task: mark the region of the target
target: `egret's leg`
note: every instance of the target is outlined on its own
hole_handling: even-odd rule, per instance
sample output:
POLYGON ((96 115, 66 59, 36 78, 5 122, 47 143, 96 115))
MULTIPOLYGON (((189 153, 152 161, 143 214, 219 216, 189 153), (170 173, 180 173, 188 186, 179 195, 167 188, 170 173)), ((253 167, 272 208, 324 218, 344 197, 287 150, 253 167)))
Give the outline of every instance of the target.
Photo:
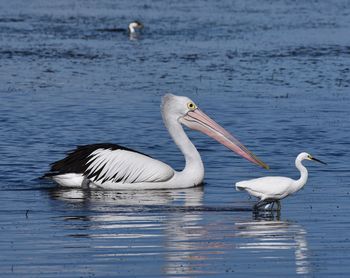
POLYGON ((277 210, 276 215, 276 220, 279 221, 280 220, 281 212, 280 210, 277 210))
POLYGON ((280 211, 281 209, 281 205, 280 200, 276 200, 277 206, 277 211, 280 211))
POLYGON ((270 202, 268 202, 265 200, 261 200, 253 206, 254 211, 255 210, 258 210, 262 207, 269 203, 270 202))
POLYGON ((254 210, 258 210, 260 206, 264 204, 266 202, 262 201, 258 201, 253 207, 254 210))

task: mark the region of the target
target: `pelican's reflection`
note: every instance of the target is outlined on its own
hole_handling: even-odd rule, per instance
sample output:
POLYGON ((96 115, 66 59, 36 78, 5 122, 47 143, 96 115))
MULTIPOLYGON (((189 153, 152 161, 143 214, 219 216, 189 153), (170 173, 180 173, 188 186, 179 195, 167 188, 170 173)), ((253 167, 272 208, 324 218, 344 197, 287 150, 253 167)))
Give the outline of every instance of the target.
POLYGON ((56 187, 50 191, 50 194, 53 199, 63 200, 69 203, 81 204, 83 206, 87 205, 96 210, 104 210, 104 208, 108 207, 112 209, 118 208, 122 208, 125 206, 154 206, 171 205, 175 202, 185 205, 198 204, 198 199, 202 200, 202 188, 198 187, 191 190, 176 191, 176 190, 169 191, 165 190, 127 191, 116 191, 94 190, 85 190, 74 188, 68 188, 56 187))
POLYGON ((127 207, 135 207, 169 206, 174 207, 179 206, 183 207, 196 206, 201 206, 203 197, 203 187, 198 187, 181 190, 153 190, 119 191, 93 190, 84 190, 76 188, 68 188, 56 187, 51 190, 50 193, 52 199, 57 199, 65 201, 68 203, 74 203, 79 204, 84 207, 88 205, 91 208, 95 210, 105 210, 106 206, 112 209, 127 207))
POLYGON ((201 258, 202 260, 199 243, 195 240, 201 238, 204 232, 201 222, 203 211, 196 209, 202 207, 203 195, 203 187, 190 188, 192 189, 165 191, 167 190, 129 191, 122 192, 57 188, 51 191, 51 197, 55 199, 64 200, 66 204, 78 208, 78 212, 88 214, 83 217, 64 216, 66 227, 70 227, 78 233, 68 235, 75 237, 85 237, 97 239, 93 248, 100 250, 98 255, 103 258, 110 257, 140 256, 153 259, 156 254, 165 259, 163 270, 166 274, 173 274, 181 272, 181 274, 193 274, 196 265, 201 258), (79 227, 79 220, 83 221, 83 228, 79 227))
MULTIPOLYGON (((281 221, 279 215, 275 216, 272 212, 260 214, 253 214, 253 221, 235 222, 236 236, 242 238, 244 242, 237 244, 236 248, 250 250, 254 252, 261 252, 260 257, 271 257, 271 251, 276 250, 291 250, 294 252, 296 268, 296 274, 308 274, 310 271, 310 267, 308 259, 308 249, 305 229, 299 224, 287 221, 281 221)), ((282 257, 277 257, 276 255, 272 255, 272 257, 277 259, 282 257)), ((282 253, 277 253, 281 256, 282 253)))
MULTIPOLYGON (((305 229, 298 223, 280 220, 280 215, 275 215, 271 212, 262 212, 253 215, 239 207, 224 206, 220 207, 203 206, 203 192, 202 187, 183 190, 159 191, 154 190, 126 192, 67 189, 57 188, 50 193, 53 200, 63 200, 66 207, 62 214, 66 236, 80 238, 73 242, 76 249, 78 243, 87 244, 82 238, 87 238, 89 243, 89 251, 94 260, 113 263, 119 259, 133 258, 141 263, 137 265, 128 260, 129 264, 124 264, 123 271, 135 271, 136 266, 141 274, 143 269, 156 261, 161 264, 158 276, 167 275, 172 276, 191 277, 199 275, 217 274, 223 270, 215 266, 218 261, 222 261, 226 268, 244 272, 244 263, 246 259, 239 261, 237 257, 257 259, 264 263, 265 260, 278 259, 295 262, 296 274, 310 274, 310 265, 308 255, 307 235, 305 229)), ((57 202, 53 201, 53 205, 57 206, 57 202)), ((294 264, 292 268, 294 273, 294 264)))
MULTIPOLYGON (((201 225, 201 221, 203 216, 203 212, 190 209, 187 211, 173 211, 169 216, 166 227, 166 246, 167 251, 166 256, 166 263, 164 271, 169 275, 173 275, 177 274, 188 275, 198 274, 198 265, 203 259, 203 255, 200 250, 201 246, 198 240, 204 235, 204 229, 201 225)), ((190 208, 203 206, 202 205, 203 192, 198 192, 191 191, 190 194, 191 198, 186 199, 186 206, 190 207, 190 208)))

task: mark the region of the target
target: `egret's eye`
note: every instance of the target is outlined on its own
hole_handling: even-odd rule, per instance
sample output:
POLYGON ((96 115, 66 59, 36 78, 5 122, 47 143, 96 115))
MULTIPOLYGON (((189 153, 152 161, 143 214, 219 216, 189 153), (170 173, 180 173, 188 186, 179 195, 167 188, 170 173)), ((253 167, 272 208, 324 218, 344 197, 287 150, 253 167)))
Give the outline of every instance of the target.
POLYGON ((193 110, 197 109, 196 108, 196 106, 193 102, 189 102, 187 105, 188 109, 193 110))

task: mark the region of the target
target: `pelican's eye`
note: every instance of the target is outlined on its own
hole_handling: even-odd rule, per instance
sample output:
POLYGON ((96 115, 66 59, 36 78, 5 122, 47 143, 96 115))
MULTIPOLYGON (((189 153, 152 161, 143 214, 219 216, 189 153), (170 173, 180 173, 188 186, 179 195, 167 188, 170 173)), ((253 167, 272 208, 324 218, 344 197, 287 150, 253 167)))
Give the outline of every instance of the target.
POLYGON ((193 110, 195 110, 197 107, 196 106, 193 102, 189 102, 187 105, 188 109, 193 110))

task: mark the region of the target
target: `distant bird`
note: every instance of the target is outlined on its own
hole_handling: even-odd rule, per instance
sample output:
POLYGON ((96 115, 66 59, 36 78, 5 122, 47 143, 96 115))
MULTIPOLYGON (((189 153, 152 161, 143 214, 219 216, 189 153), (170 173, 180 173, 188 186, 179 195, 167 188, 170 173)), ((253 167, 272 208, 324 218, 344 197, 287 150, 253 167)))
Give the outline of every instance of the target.
POLYGON ((258 209, 262 207, 268 208, 271 204, 271 209, 273 209, 274 203, 277 203, 277 210, 280 210, 281 207, 280 200, 298 191, 306 184, 308 177, 308 173, 307 169, 300 163, 304 160, 312 160, 323 164, 327 164, 313 157, 309 154, 305 152, 301 152, 297 157, 295 161, 295 167, 299 170, 301 175, 299 179, 295 180, 287 177, 281 177, 277 176, 273 177, 263 177, 245 181, 238 182, 235 184, 238 191, 245 190, 251 195, 256 197, 261 200, 254 206, 254 209, 258 209))
POLYGON ((142 23, 138 21, 133 21, 135 22, 131 22, 128 27, 128 32, 131 34, 135 33, 137 29, 141 29, 145 27, 143 25, 142 23))
POLYGON ((142 23, 138 21, 133 21, 128 25, 128 29, 120 28, 107 28, 97 29, 97 31, 104 32, 128 32, 130 34, 136 34, 136 30, 141 29, 144 27, 142 23))
POLYGON ((167 94, 163 97, 161 108, 164 122, 172 138, 185 156, 185 168, 181 171, 176 171, 166 164, 139 152, 114 144, 97 144, 82 146, 73 151, 65 158, 52 164, 51 171, 43 177, 49 177, 62 186, 72 187, 117 189, 162 189, 185 188, 193 187, 202 183, 204 176, 204 167, 199 153, 186 134, 182 126, 183 125, 195 130, 201 131, 250 161, 268 169, 267 166, 223 128, 201 111, 193 101, 186 97, 167 94))

